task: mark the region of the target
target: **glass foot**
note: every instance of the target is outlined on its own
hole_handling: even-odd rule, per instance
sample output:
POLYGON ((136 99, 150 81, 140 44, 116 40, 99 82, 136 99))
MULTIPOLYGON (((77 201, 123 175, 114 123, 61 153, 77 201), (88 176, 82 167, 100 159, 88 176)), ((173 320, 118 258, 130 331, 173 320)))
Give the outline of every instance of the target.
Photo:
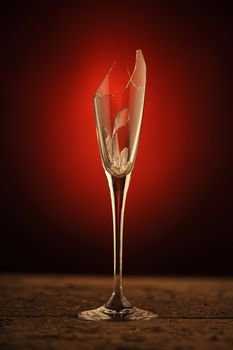
POLYGON ((128 309, 124 309, 118 312, 114 310, 107 308, 104 305, 100 307, 99 308, 85 311, 79 313, 78 317, 83 320, 94 321, 114 321, 123 320, 127 321, 142 320, 150 320, 150 319, 158 317, 158 315, 146 310, 140 309, 133 307, 128 309))

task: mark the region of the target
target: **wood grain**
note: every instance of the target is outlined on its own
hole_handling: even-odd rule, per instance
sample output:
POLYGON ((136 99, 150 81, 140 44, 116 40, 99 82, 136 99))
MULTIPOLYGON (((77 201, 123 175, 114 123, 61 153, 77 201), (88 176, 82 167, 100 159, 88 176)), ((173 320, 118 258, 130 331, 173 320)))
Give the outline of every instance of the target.
POLYGON ((36 349, 61 349, 90 350, 95 349, 108 350, 153 349, 192 350, 196 349, 233 350, 233 278, 169 278, 143 277, 125 278, 125 292, 129 300, 135 305, 159 313, 159 318, 148 321, 114 322, 96 322, 81 321, 77 317, 79 311, 99 306, 103 304, 111 294, 112 279, 108 277, 84 277, 57 275, 40 276, 36 275, 0 275, 0 350, 15 349, 19 350, 36 349))

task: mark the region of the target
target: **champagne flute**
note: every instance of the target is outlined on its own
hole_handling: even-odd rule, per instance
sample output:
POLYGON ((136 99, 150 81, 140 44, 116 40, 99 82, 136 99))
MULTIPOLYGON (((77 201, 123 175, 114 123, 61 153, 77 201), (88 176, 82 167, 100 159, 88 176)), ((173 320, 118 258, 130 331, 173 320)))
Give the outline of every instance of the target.
POLYGON ((136 50, 136 56, 135 65, 131 75, 128 68, 124 65, 124 76, 120 70, 121 66, 121 62, 115 61, 97 90, 94 99, 94 105, 97 136, 102 162, 108 182, 111 198, 113 222, 114 254, 114 286, 112 295, 108 301, 104 305, 92 310, 83 311, 79 314, 79 318, 86 320, 147 320, 157 316, 150 311, 139 309, 131 305, 124 295, 122 284, 122 259, 123 237, 123 226, 125 203, 131 176, 135 161, 138 145, 142 121, 146 81, 146 64, 141 50, 136 50))

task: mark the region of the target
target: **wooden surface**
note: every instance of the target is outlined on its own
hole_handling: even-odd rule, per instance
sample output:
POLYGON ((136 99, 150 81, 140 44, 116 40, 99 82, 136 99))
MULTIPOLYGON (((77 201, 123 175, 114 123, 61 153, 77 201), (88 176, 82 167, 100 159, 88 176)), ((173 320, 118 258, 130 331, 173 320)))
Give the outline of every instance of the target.
POLYGON ((185 350, 204 349, 233 350, 233 279, 227 278, 136 278, 125 278, 125 293, 130 301, 135 305, 159 313, 159 318, 148 321, 114 322, 95 322, 81 321, 76 317, 79 311, 99 306, 105 302, 111 293, 112 279, 100 277, 54 276, 44 276, 0 275, 0 350, 10 349, 19 350, 35 349, 42 350, 52 349, 77 350, 135 350, 160 349, 185 350))

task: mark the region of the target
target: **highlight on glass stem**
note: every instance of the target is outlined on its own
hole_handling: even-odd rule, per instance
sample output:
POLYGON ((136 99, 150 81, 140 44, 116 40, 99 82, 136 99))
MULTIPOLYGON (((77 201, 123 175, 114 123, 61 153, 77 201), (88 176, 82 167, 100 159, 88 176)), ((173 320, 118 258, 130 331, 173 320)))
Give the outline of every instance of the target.
POLYGON ((131 73, 127 65, 123 66, 123 73, 118 69, 122 67, 122 62, 118 60, 114 63, 97 89, 94 99, 95 121, 96 123, 97 135, 102 162, 108 182, 111 198, 113 222, 114 260, 114 284, 112 296, 105 304, 96 309, 84 311, 79 314, 79 318, 86 320, 91 320, 95 321, 102 320, 147 320, 157 316, 157 315, 149 311, 136 308, 128 301, 124 295, 122 283, 122 261, 123 231, 124 211, 127 192, 136 157, 141 127, 142 122, 144 101, 146 85, 146 66, 142 51, 137 49, 134 69, 131 73))

